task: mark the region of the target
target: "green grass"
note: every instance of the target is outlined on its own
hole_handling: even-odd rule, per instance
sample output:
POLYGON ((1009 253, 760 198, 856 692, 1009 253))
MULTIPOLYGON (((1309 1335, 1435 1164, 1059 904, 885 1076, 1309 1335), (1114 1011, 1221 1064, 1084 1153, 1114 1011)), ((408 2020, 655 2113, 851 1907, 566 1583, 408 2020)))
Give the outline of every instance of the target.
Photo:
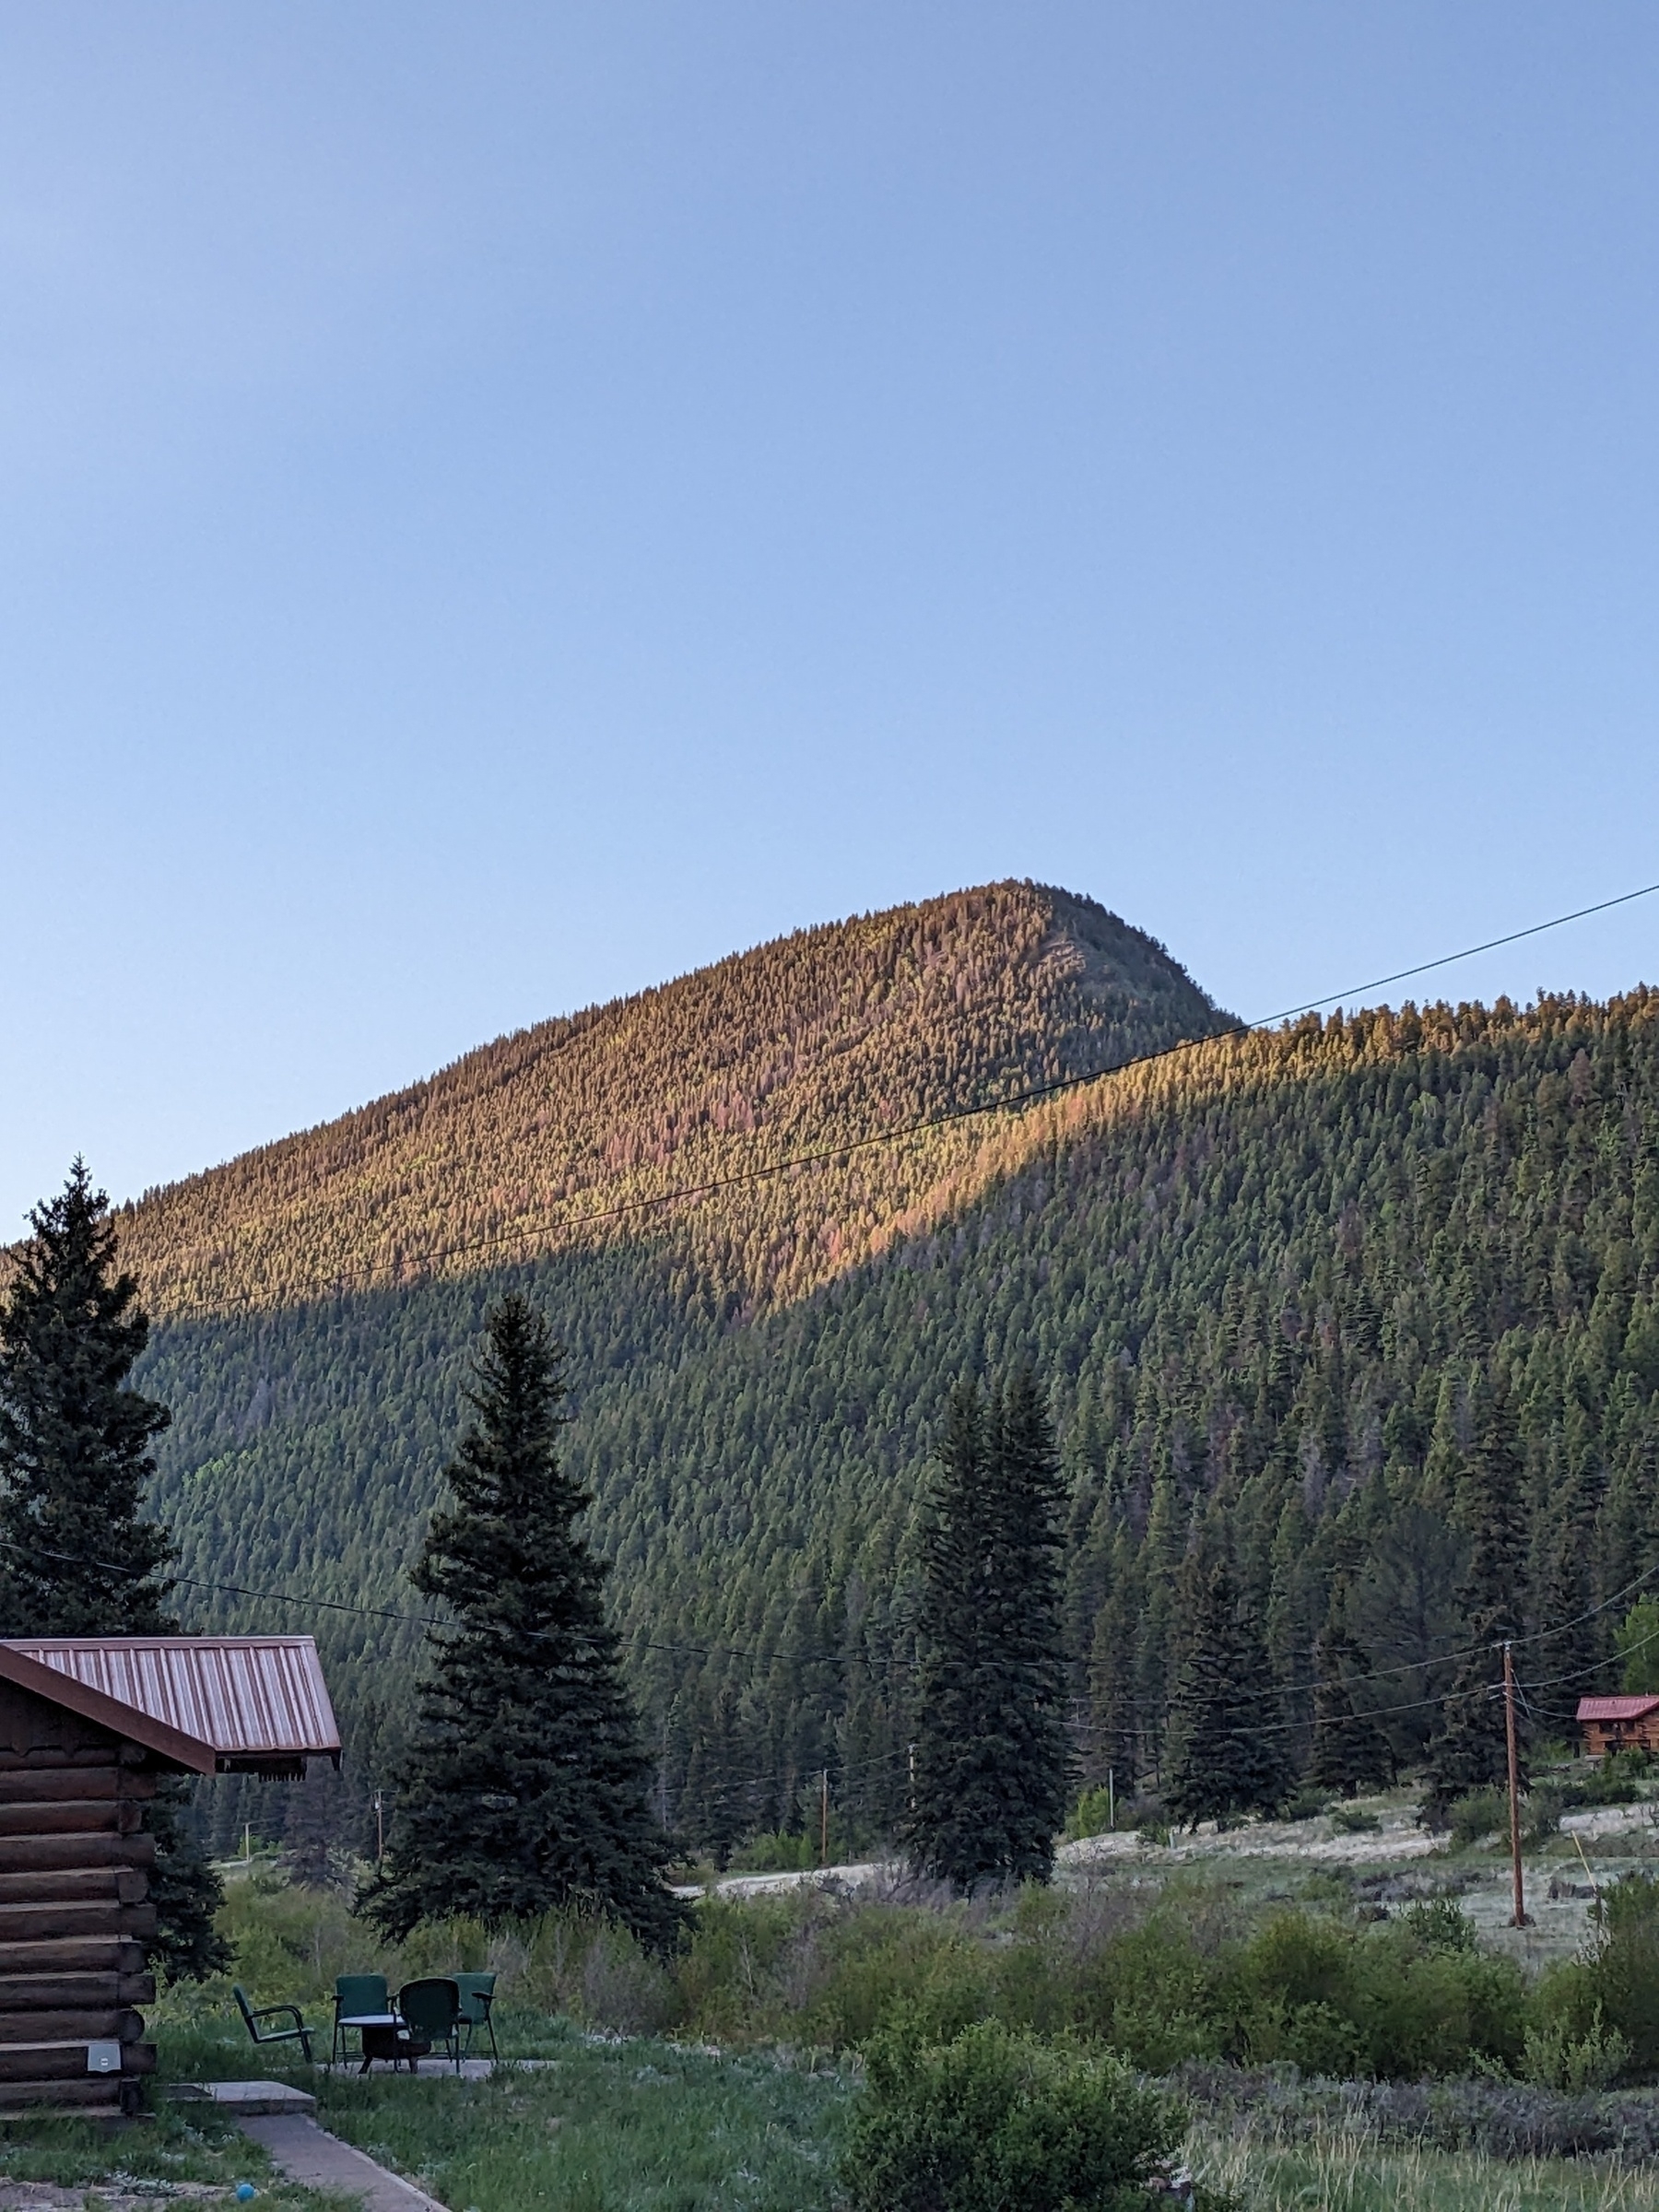
POLYGON ((524 2212, 541 2205, 566 2212, 823 2212, 835 2205, 832 2178, 851 2089, 844 2074, 755 2056, 724 2056, 657 2041, 598 2041, 566 2029, 553 2063, 535 2071, 502 2071, 484 2081, 337 2075, 318 2084, 323 2124, 382 2162, 408 2174, 458 2212, 524 2212))
POLYGON ((324 2212, 346 2202, 287 2183, 276 2174, 265 2150, 242 2134, 233 2122, 209 2108, 171 2105, 158 2094, 153 2117, 108 2130, 94 2123, 59 2114, 18 2114, 0 2120, 0 2176, 11 2181, 49 2183, 103 2194, 134 2181, 141 2184, 192 2183, 220 2185, 229 2202, 238 2183, 249 2182, 257 2189, 260 2212, 324 2212))
POLYGON ((1364 2137, 1335 2131, 1290 2147, 1262 2142, 1247 2135, 1226 2139, 1199 2132, 1186 2147, 1194 2174, 1214 2188, 1230 2193, 1247 2212, 1659 2212, 1659 2171, 1593 2160, 1499 2159, 1479 2151, 1453 2152, 1424 2147, 1382 2147, 1364 2137))

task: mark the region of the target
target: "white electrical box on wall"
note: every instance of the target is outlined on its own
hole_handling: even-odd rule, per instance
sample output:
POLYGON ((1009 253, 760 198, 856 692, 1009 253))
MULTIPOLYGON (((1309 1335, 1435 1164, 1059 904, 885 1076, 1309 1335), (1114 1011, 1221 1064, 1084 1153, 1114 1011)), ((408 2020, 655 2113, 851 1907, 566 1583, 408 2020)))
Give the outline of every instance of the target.
POLYGON ((122 2065, 122 2047, 119 2041, 91 2041, 88 2046, 88 2072, 94 2074, 120 2073, 122 2065))

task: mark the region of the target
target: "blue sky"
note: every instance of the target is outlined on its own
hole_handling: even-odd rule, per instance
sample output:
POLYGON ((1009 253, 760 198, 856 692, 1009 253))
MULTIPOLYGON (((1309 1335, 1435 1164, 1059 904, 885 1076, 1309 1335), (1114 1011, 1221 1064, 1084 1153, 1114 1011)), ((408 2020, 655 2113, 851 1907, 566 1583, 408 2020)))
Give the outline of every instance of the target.
MULTIPOLYGON (((1225 1004, 1256 1015, 1659 877, 1658 15, 1642 6, 821 6, 193 5, 65 5, 0 7, 0 1234, 80 1150, 121 1195, 345 1109, 508 1029, 646 984, 794 926, 1010 874, 1087 890, 1159 935, 1225 1004)), ((1659 899, 1453 972, 1453 995, 1659 982, 1659 899)))

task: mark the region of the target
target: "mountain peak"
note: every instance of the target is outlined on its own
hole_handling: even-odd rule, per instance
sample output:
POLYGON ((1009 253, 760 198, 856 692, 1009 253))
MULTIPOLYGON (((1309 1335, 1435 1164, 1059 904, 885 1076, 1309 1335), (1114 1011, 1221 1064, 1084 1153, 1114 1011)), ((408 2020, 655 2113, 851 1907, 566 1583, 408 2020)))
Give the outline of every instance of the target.
MULTIPOLYGON (((464 1271, 566 1244, 662 1230, 675 1193, 954 1114, 1224 1026, 1225 1018, 1159 945, 1087 897, 1029 882, 1003 881, 794 933, 661 985, 504 1036, 406 1089, 147 1196, 124 1219, 124 1248, 162 1311, 229 1300, 274 1305, 439 1268, 464 1271)), ((750 1283, 756 1297, 794 1294, 924 1195, 947 1152, 954 1168, 965 1141, 862 1152, 857 1173, 833 1168, 794 1191, 750 1283)))

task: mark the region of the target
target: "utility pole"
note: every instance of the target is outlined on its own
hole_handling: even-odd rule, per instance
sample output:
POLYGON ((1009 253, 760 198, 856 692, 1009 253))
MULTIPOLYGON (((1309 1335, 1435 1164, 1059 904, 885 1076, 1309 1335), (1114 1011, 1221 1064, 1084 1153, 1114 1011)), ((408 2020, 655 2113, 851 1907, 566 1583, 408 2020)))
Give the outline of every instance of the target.
POLYGON ((821 1771, 820 1783, 820 1838, 819 1863, 820 1866, 828 1864, 829 1819, 829 1783, 827 1765, 821 1771))
POLYGON ((1512 1642, 1506 1640, 1503 1644, 1504 1688, 1513 1898, 1512 1926, 1524 1929, 1528 1924, 1524 1905, 1521 1835, 1514 1677, 1512 1642))

